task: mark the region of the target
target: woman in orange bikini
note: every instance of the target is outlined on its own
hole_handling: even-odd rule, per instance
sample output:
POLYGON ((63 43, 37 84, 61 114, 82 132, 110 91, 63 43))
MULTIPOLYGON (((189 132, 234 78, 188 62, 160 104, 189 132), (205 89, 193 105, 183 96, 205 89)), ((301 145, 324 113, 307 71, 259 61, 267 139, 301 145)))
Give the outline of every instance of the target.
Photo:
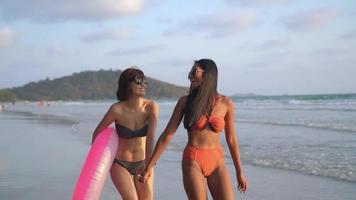
POLYGON ((240 158, 240 154, 238 142, 234 126, 234 108, 232 100, 228 97, 218 94, 217 89, 217 76, 218 72, 215 62, 209 59, 202 59, 195 62, 190 72, 188 77, 191 82, 189 95, 181 97, 178 102, 167 126, 157 142, 155 149, 143 172, 139 173, 139 180, 145 182, 150 175, 150 171, 161 155, 169 143, 178 127, 184 116, 184 126, 188 132, 188 143, 184 150, 182 161, 182 167, 184 187, 189 199, 207 199, 206 180, 211 194, 214 199, 233 199, 233 189, 230 177, 223 158, 223 151, 219 141, 220 133, 225 129, 225 136, 228 146, 235 168, 239 191, 244 193, 247 189, 247 181, 244 175, 240 158))
POLYGON ((94 131, 92 141, 94 141, 98 133, 106 127, 115 122, 117 133, 119 137, 119 145, 114 162, 110 171, 112 180, 123 200, 133 200, 142 199, 153 200, 153 175, 143 184, 138 181, 138 171, 141 167, 141 172, 151 155, 154 146, 154 136, 157 125, 158 113, 158 104, 152 100, 143 98, 146 90, 146 80, 144 74, 141 70, 133 68, 128 68, 121 73, 119 80, 119 87, 117 93, 118 102, 112 105, 94 131))

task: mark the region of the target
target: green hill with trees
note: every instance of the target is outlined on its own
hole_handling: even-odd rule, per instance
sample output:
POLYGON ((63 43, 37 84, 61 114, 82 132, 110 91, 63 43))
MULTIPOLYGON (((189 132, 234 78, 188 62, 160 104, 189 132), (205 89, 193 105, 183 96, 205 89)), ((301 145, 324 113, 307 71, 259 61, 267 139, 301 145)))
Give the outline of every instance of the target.
MULTIPOLYGON (((54 79, 52 80, 48 78, 37 82, 31 82, 20 87, 9 88, 0 90, 0 101, 7 101, 26 100, 30 101, 45 100, 89 100, 112 99, 116 99, 116 94, 118 79, 121 73, 121 70, 100 70, 98 71, 85 71, 77 73, 73 73, 72 75, 54 79)), ((155 79, 147 77, 147 93, 146 97, 151 98, 175 98, 182 95, 187 94, 188 88, 175 85, 155 79)))

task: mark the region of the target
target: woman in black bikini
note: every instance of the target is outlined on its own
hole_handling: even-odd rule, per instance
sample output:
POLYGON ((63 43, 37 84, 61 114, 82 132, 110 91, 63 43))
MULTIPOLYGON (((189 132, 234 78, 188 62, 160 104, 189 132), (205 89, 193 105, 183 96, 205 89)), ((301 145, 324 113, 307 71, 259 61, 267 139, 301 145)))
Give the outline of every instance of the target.
POLYGON ((123 71, 119 79, 119 87, 117 93, 118 102, 112 105, 96 128, 93 134, 93 142, 99 132, 114 122, 115 122, 117 133, 119 137, 119 145, 114 163, 111 169, 111 177, 114 184, 123 199, 153 199, 153 174, 145 184, 139 182, 136 171, 145 169, 146 159, 150 158, 154 146, 154 136, 157 126, 158 110, 158 106, 156 102, 144 98, 146 87, 146 80, 144 74, 141 70, 133 68, 129 68, 123 71))

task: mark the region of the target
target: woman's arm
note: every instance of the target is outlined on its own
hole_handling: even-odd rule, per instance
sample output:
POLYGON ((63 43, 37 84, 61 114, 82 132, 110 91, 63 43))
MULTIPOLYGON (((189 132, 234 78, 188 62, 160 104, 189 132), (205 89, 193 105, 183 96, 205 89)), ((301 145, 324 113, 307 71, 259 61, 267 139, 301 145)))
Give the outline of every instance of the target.
POLYGON ((114 116, 114 105, 112 105, 108 110, 100 122, 95 129, 92 136, 92 145, 98 133, 99 133, 105 128, 109 126, 115 120, 114 116))
POLYGON ((142 175, 141 176, 140 181, 146 181, 149 176, 149 173, 154 165, 157 161, 169 143, 180 124, 183 116, 183 110, 185 105, 186 97, 181 97, 177 103, 174 110, 172 115, 165 129, 159 138, 157 142, 153 153, 148 162, 142 175))
POLYGON ((153 101, 151 101, 149 107, 149 117, 148 122, 149 120, 148 127, 148 128, 146 140, 146 150, 145 159, 146 159, 145 163, 148 163, 148 161, 152 154, 154 146, 155 132, 156 132, 158 117, 159 107, 157 103, 153 101))
POLYGON ((229 97, 226 97, 227 112, 225 116, 225 134, 226 140, 235 168, 237 178, 238 182, 238 187, 240 191, 241 192, 245 192, 247 188, 247 182, 243 172, 240 156, 240 151, 237 137, 234 124, 234 105, 232 101, 229 97))

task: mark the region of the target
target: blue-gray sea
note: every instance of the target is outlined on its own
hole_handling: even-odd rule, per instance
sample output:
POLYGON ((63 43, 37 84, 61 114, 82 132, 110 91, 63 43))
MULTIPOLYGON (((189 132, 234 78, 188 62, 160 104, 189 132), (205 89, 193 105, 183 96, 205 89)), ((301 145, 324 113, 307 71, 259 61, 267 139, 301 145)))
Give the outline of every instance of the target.
MULTIPOLYGON (((236 192, 236 199, 356 199, 356 94, 342 95, 268 96, 254 96, 232 97, 235 104, 235 122, 245 173, 250 183, 250 189, 244 196, 236 192)), ((91 135, 98 122, 114 100, 104 101, 57 101, 45 103, 43 107, 37 107, 36 102, 18 102, 14 104, 7 103, 0 116, 0 199, 70 199, 75 182, 90 146, 91 135)), ((167 151, 156 166, 155 199, 186 199, 182 185, 180 166, 181 152, 187 141, 186 132, 181 125, 177 131, 167 151)), ((157 100, 160 106, 159 121, 157 132, 158 137, 168 121, 177 100, 170 100, 157 100)), ((120 199, 109 178, 101 199, 120 199)), ((236 185, 232 162, 224 138, 224 134, 221 134, 221 140, 225 150, 225 157, 234 185, 236 185)))

